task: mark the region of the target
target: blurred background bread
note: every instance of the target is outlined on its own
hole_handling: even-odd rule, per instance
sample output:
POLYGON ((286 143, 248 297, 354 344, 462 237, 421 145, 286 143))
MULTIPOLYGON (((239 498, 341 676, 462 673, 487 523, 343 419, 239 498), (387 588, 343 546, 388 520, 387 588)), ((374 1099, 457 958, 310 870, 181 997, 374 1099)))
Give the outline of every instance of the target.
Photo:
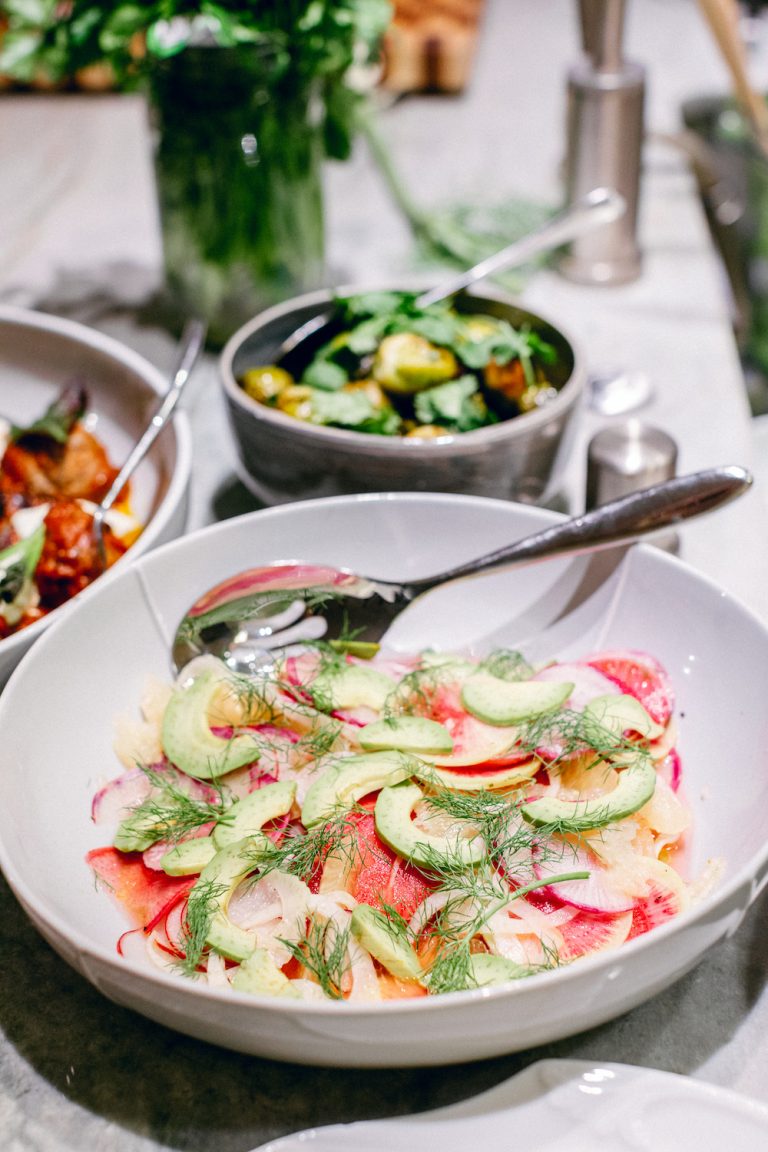
POLYGON ((460 92, 469 82, 485 0, 395 0, 393 20, 385 36, 382 86, 393 93, 425 91, 460 92))

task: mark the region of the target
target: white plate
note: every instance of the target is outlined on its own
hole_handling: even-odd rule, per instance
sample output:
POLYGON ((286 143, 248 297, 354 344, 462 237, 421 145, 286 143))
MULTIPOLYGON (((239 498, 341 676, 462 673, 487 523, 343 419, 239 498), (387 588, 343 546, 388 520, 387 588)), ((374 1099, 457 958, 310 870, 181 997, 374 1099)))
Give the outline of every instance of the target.
POLYGON ((747 1098, 705 1082, 655 1070, 613 1063, 594 1064, 580 1061, 542 1061, 481 1095, 451 1106, 410 1117, 309 1129, 262 1145, 255 1152, 412 1152, 416 1149, 467 1152, 482 1148, 491 1150, 526 1149, 530 1152, 687 1152, 691 1149, 753 1152, 768 1146, 768 1108, 747 1098))
POLYGON ((110 842, 112 829, 90 822, 90 804, 97 787, 120 772, 112 747, 114 718, 136 712, 148 676, 169 678, 169 646, 180 618, 201 592, 227 576, 258 563, 300 557, 387 578, 424 576, 492 550, 556 519, 551 513, 498 501, 443 495, 393 494, 300 503, 245 516, 192 534, 148 554, 68 611, 31 650, 0 698, 0 865, 23 906, 46 939, 105 995, 183 1033, 256 1055, 310 1064, 370 1067, 456 1063, 529 1048, 596 1026, 646 1001, 692 968, 716 943, 734 931, 768 875, 768 629, 721 590, 657 548, 633 548, 613 571, 605 572, 606 557, 556 561, 449 585, 418 601, 399 619, 389 635, 399 648, 520 646, 531 659, 570 658, 604 647, 647 649, 665 664, 678 693, 679 747, 695 829, 688 854, 693 875, 713 856, 725 859, 724 877, 699 906, 621 947, 509 985, 412 1000, 371 1003, 290 1001, 219 990, 117 955, 116 941, 127 925, 122 911, 94 884, 85 853, 110 842))
MULTIPOLYGON (((41 415, 65 384, 76 379, 87 389, 89 401, 85 425, 106 446, 112 463, 119 468, 148 421, 152 408, 168 385, 162 373, 142 357, 115 340, 81 324, 39 312, 10 306, 0 306, 0 416, 22 425, 41 415)), ((148 550, 179 535, 185 527, 191 460, 191 438, 187 418, 181 413, 159 439, 132 479, 132 502, 137 516, 145 526, 137 542, 98 583, 102 583, 148 550)), ((0 687, 28 648, 72 602, 0 642, 0 687)))

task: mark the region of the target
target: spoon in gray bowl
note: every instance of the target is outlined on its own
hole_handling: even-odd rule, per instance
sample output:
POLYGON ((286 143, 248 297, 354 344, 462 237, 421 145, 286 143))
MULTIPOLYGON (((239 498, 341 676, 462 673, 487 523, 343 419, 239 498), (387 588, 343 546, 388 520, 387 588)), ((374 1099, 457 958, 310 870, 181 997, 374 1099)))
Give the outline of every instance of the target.
POLYGON ((105 517, 130 477, 149 451, 159 434, 170 420, 204 344, 206 332, 206 327, 202 321, 193 318, 185 325, 179 343, 176 359, 168 389, 155 409, 149 423, 129 454, 110 487, 94 511, 92 528, 98 557, 102 568, 107 569, 107 560, 104 536, 104 525, 105 517))
MULTIPOLYGON (((501 271, 522 265, 543 252, 552 250, 599 227, 613 222, 622 216, 626 209, 626 202, 618 192, 607 188, 596 188, 533 231, 463 272, 456 275, 418 296, 415 301, 416 308, 422 309, 447 298, 467 287, 501 271)), ((334 323, 339 319, 339 310, 332 307, 311 318, 291 333, 280 346, 275 358, 276 363, 289 370, 301 368, 309 347, 314 351, 336 334, 334 323)))
POLYGON ((242 673, 269 672, 279 655, 295 645, 322 640, 357 655, 371 655, 396 617, 420 595, 448 582, 498 568, 526 564, 553 557, 594 552, 633 541, 719 507, 747 490, 753 481, 749 472, 739 466, 724 466, 677 477, 603 505, 587 513, 554 524, 491 553, 432 576, 401 583, 364 576, 325 565, 294 561, 253 568, 228 578, 199 597, 181 620, 172 643, 172 662, 177 672, 196 656, 208 653, 220 657, 232 670, 242 673))

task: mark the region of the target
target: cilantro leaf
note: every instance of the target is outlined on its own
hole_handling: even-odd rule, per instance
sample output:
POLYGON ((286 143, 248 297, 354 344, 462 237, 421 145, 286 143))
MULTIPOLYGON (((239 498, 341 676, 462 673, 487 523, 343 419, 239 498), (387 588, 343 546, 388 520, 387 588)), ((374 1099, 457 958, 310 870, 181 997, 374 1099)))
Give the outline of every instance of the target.
POLYGON ((465 375, 421 392, 414 397, 414 408, 417 419, 423 424, 435 424, 463 432, 496 422, 496 417, 489 412, 478 390, 478 381, 473 375, 465 375))
POLYGON ((313 422, 325 425, 334 425, 350 429, 385 435, 396 435, 400 429, 401 419, 392 408, 377 408, 363 391, 331 392, 316 390, 312 397, 313 422))

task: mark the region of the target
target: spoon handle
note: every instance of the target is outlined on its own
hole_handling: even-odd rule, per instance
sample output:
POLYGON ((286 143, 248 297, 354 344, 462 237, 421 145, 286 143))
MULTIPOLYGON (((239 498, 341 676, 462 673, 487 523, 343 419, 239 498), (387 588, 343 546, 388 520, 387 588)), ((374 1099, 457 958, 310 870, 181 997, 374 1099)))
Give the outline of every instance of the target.
POLYGON ((160 402, 143 434, 136 443, 98 507, 101 517, 110 508, 135 469, 144 458, 162 429, 169 421, 202 348, 205 336, 205 326, 201 321, 191 320, 186 324, 181 338, 179 351, 170 386, 160 402))
POLYGON ((620 543, 630 543, 642 537, 672 526, 685 519, 713 510, 744 492, 753 483, 750 473, 739 466, 725 466, 677 477, 603 505, 589 512, 549 527, 475 561, 457 567, 434 577, 410 582, 408 586, 420 592, 451 579, 474 574, 493 568, 534 561, 542 558, 605 549, 620 543))
POLYGON ((542 251, 550 250, 578 237, 601 225, 613 222, 626 212, 625 199, 618 192, 605 188, 597 188, 560 213, 553 217, 538 229, 455 277, 442 283, 418 297, 416 303, 419 309, 446 298, 474 283, 509 267, 521 265, 542 251))

